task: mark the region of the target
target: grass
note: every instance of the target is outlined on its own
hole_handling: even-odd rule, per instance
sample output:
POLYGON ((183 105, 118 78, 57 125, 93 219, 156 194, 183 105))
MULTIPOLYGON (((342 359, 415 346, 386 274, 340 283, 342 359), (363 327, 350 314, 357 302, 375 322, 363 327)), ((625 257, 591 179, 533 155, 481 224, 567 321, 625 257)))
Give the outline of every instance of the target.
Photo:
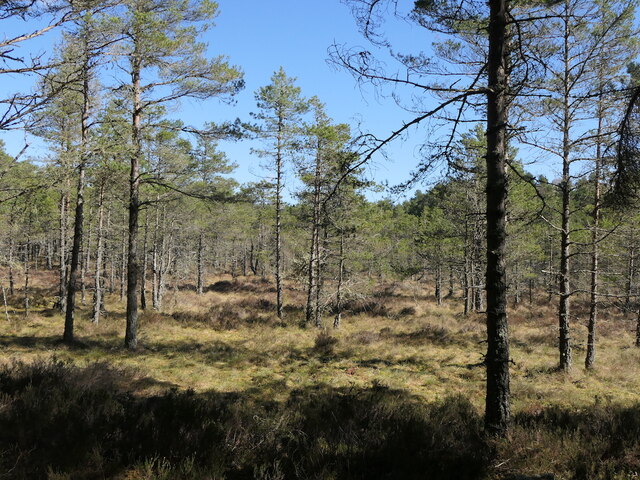
MULTIPOLYGON (((72 405, 60 409, 72 421, 78 416, 73 406, 99 412, 83 429, 111 432, 106 444, 99 435, 82 441, 84 433, 73 430, 66 441, 85 444, 91 450, 78 453, 66 464, 44 454, 31 472, 18 458, 30 459, 28 442, 53 435, 50 431, 33 436, 40 426, 23 426, 23 449, 7 454, 3 466, 14 471, 8 478, 133 478, 371 478, 373 464, 389 478, 413 478, 416 471, 432 472, 430 478, 508 478, 515 474, 555 473, 560 478, 623 478, 639 470, 640 409, 637 404, 640 379, 636 373, 640 351, 633 346, 634 322, 615 312, 602 312, 596 368, 588 372, 582 368, 586 328, 574 321, 575 367, 569 375, 555 370, 557 360, 555 311, 544 297, 535 305, 522 304, 510 311, 514 426, 509 443, 489 444, 479 436, 484 392, 484 318, 480 315, 462 316, 459 299, 450 299, 438 308, 423 284, 409 282, 380 286, 368 301, 352 302, 339 330, 299 329, 305 292, 291 284, 285 293, 288 305, 284 322, 273 315, 273 286, 253 278, 215 278, 201 297, 189 289, 166 293, 164 313, 148 311, 141 314, 139 351, 131 352, 123 348, 124 307, 115 296, 108 297, 108 314, 99 325, 90 324, 86 307, 77 316, 77 344, 71 347, 60 342, 64 319, 51 309, 51 277, 43 274, 34 279, 40 300, 26 319, 19 310, 20 298, 13 298, 11 321, 0 326, 0 343, 5 364, 0 383, 4 392, 0 430, 12 429, 16 416, 37 418, 42 405, 19 382, 33 385, 33 368, 59 380, 32 387, 54 404, 72 405), (172 435, 149 432, 136 422, 149 411, 148 428, 190 434, 189 446, 163 439, 172 435), (151 442, 134 455, 124 454, 127 434, 151 442), (181 412, 198 411, 201 417, 172 418, 167 412, 154 410, 158 404, 181 412), (244 438, 246 431, 269 429, 262 440, 244 438), (219 454, 198 457, 204 444, 217 447, 219 454), (417 465, 421 470, 402 470, 402 455, 417 465), (201 426, 202 418, 214 419, 215 429, 201 426), (14 411, 16 404, 30 406, 30 413, 14 411), (247 452, 257 449, 255 441, 265 448, 257 457, 247 452), (239 435, 235 449, 228 435, 239 435), (468 464, 467 474, 454 466, 468 464), (323 438, 308 444, 308 435, 323 438)), ((40 413, 43 429, 58 425, 48 416, 40 413)), ((4 435, 4 447, 17 439, 4 435)))

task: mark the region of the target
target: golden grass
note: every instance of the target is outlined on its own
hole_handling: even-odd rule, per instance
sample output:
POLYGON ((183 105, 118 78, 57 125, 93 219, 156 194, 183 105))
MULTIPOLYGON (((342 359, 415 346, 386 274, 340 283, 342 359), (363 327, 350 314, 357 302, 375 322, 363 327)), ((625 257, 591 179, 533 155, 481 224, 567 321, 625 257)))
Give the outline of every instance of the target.
MULTIPOLYGON (((63 328, 63 316, 49 310, 50 305, 35 306, 27 319, 14 304, 10 322, 0 323, 0 342, 4 361, 14 358, 25 360, 50 356, 86 363, 106 360, 116 365, 134 368, 143 379, 131 388, 140 394, 155 393, 170 386, 182 389, 252 392, 265 398, 284 399, 292 389, 322 383, 334 386, 366 386, 376 383, 407 390, 431 401, 461 392, 482 410, 484 395, 484 368, 480 365, 485 348, 483 316, 476 314, 464 317, 459 299, 450 299, 442 306, 436 306, 425 285, 408 282, 387 288, 389 295, 375 298, 387 307, 390 315, 374 317, 366 314, 344 315, 341 329, 326 331, 339 341, 326 349, 316 348, 317 328, 302 329, 297 326, 301 318, 305 292, 291 284, 285 297, 290 306, 285 325, 280 325, 269 307, 274 297, 270 286, 252 278, 238 279, 238 287, 227 292, 209 291, 199 297, 194 291, 167 292, 164 313, 148 311, 141 314, 138 352, 123 349, 124 307, 114 295, 108 298, 108 314, 99 326, 87 321, 89 307, 82 307, 76 316, 78 346, 68 347, 59 342, 63 328), (188 320, 191 314, 202 320, 213 305, 221 305, 219 315, 229 311, 240 317, 241 327, 229 330, 215 330, 206 323, 188 320), (246 323, 251 317, 261 321, 246 323)), ((640 357, 640 350, 633 347, 633 321, 613 312, 603 311, 598 344, 596 369, 588 373, 583 367, 586 315, 573 328, 575 366, 570 374, 555 371, 557 361, 555 307, 544 299, 537 305, 522 304, 510 312, 512 347, 512 387, 514 410, 534 412, 550 404, 577 407, 592 405, 596 399, 612 399, 621 404, 637 402, 640 380, 636 372, 640 357)), ((53 277, 49 274, 36 277, 35 288, 46 288, 53 277)), ((211 281, 230 279, 221 277, 211 281)))

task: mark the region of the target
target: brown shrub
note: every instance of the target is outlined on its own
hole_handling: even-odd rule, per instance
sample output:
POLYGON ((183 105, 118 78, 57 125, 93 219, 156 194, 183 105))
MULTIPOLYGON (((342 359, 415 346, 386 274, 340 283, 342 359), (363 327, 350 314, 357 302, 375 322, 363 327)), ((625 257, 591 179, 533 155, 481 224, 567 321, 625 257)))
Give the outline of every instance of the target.
POLYGON ((243 308, 237 304, 228 302, 221 304, 214 305, 206 312, 190 312, 182 311, 174 312, 172 316, 177 321, 188 324, 205 324, 215 330, 229 330, 236 329, 245 324, 269 324, 273 323, 273 319, 269 316, 257 315, 252 312, 248 312, 246 308, 243 308))
POLYGON ((375 298, 377 299, 357 300, 351 300, 346 302, 343 307, 343 312, 354 315, 365 314, 372 316, 379 316, 384 317, 389 316, 390 313, 388 308, 382 300, 375 298))
POLYGON ((356 344, 367 345, 380 340, 381 334, 376 332, 370 331, 361 331, 360 332, 356 332, 348 336, 348 343, 352 343, 356 344))
POLYGON ((416 314, 416 308, 412 306, 402 308, 399 312, 398 315, 402 317, 405 316, 412 316, 416 314))
POLYGON ((398 343, 413 344, 432 343, 442 345, 449 345, 455 342, 451 331, 447 328, 430 325, 427 325, 422 328, 414 331, 397 333, 394 336, 398 343))
POLYGON ((332 336, 325 331, 321 331, 316 337, 314 343, 313 352, 322 356, 332 356, 334 353, 334 348, 339 341, 337 338, 332 336))

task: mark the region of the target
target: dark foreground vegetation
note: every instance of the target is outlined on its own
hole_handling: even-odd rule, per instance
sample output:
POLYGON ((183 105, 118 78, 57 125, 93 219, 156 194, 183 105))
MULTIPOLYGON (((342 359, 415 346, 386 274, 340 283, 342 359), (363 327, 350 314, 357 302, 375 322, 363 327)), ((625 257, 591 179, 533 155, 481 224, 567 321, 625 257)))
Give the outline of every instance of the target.
POLYGON ((111 478, 148 479, 330 479, 414 478, 429 479, 548 478, 593 479, 632 478, 640 469, 640 405, 621 407, 605 402, 578 411, 554 407, 515 415, 511 438, 492 444, 483 436, 481 414, 461 395, 430 403, 415 395, 381 386, 332 388, 324 384, 292 391, 285 401, 271 401, 250 390, 236 393, 178 391, 174 389, 154 396, 136 396, 123 387, 133 382, 130 371, 99 363, 83 367, 55 359, 27 364, 15 362, 1 369, 0 440, 2 479, 94 479, 111 478))

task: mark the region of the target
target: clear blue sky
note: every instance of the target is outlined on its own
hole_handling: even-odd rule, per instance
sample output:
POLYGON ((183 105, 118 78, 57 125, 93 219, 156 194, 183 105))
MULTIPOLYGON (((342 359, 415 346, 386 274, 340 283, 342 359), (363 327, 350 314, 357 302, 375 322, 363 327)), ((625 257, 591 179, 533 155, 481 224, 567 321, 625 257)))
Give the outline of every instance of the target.
MULTIPOLYGON (((224 54, 245 72, 246 88, 238 95, 236 106, 227 106, 215 101, 200 102, 184 101, 172 116, 182 118, 186 123, 200 125, 206 121, 221 121, 239 118, 249 120, 249 113, 255 109, 254 92, 261 86, 268 84, 271 74, 282 65, 290 76, 296 77, 305 96, 317 95, 327 106, 328 111, 335 121, 348 123, 383 137, 399 127, 403 121, 413 117, 395 105, 392 99, 379 97, 370 86, 361 91, 350 74, 327 64, 328 48, 334 43, 352 46, 362 45, 369 46, 367 41, 360 36, 350 9, 338 0, 325 0, 319 3, 308 0, 219 0, 220 13, 215 26, 204 39, 208 43, 211 55, 224 54)), ((377 181, 393 184, 404 181, 417 162, 415 151, 423 133, 414 131, 409 141, 396 144, 388 149, 390 160, 375 159, 368 171, 377 181)), ((243 182, 259 180, 264 173, 260 166, 260 160, 251 154, 249 142, 225 143, 221 146, 239 167, 233 176, 243 182)), ((394 22, 388 26, 395 45, 406 46, 418 44, 428 46, 432 40, 422 30, 403 22, 394 22)), ((3 134, 9 153, 16 154, 24 143, 24 135, 17 132, 3 134)), ((32 49, 50 50, 57 37, 50 35, 28 45, 32 49)), ((25 80, 17 78, 0 78, 3 91, 25 84, 25 80)), ((34 143, 29 154, 40 157, 46 153, 34 143)), ((8 28, 22 28, 18 24, 8 28)))

